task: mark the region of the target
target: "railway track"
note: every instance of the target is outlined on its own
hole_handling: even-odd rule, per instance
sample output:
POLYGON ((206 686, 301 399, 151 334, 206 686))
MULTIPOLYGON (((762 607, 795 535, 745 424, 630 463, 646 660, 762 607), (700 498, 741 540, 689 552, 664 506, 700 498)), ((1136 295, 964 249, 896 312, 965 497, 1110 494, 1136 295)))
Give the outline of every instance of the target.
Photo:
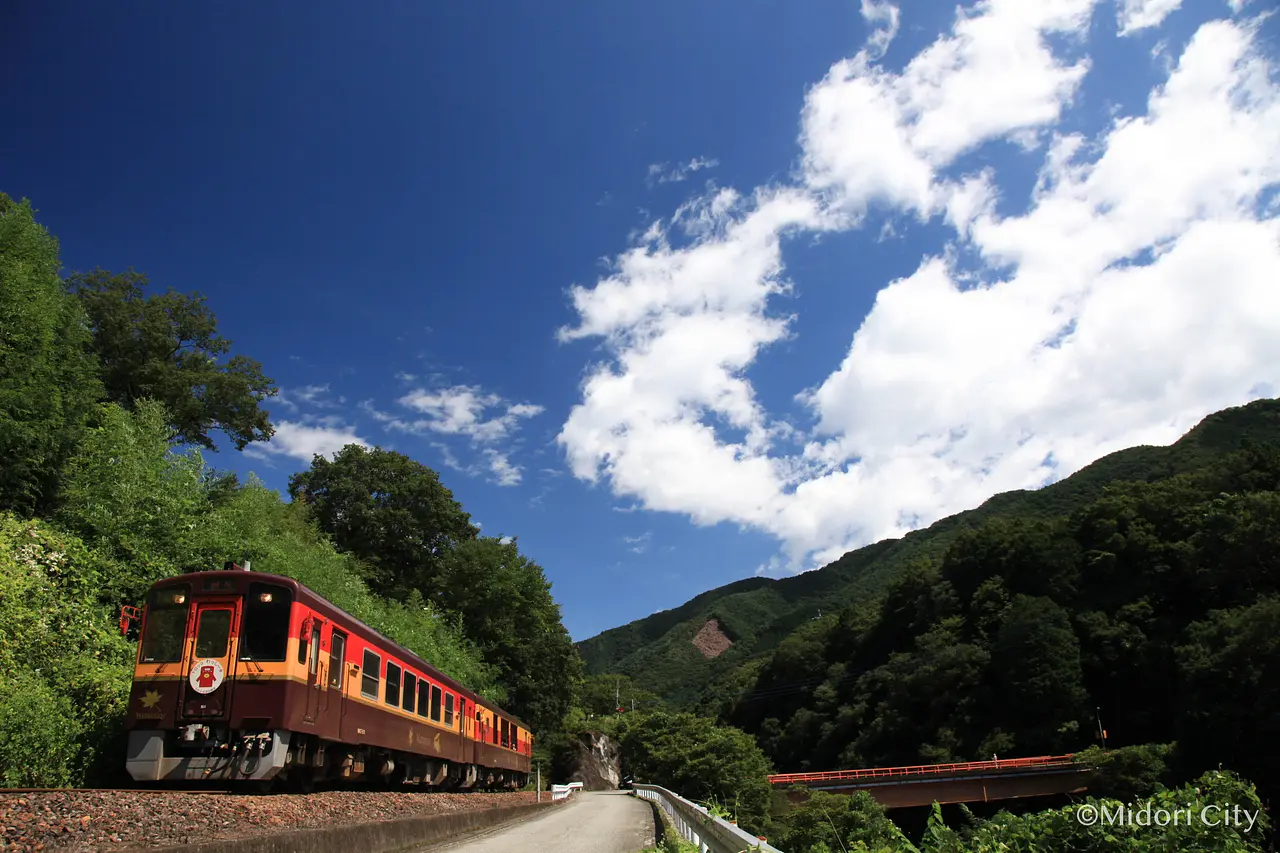
POLYGON ((0 788, 0 794, 64 793, 101 793, 105 792, 126 793, 155 793, 160 794, 177 793, 233 794, 242 792, 226 789, 218 789, 187 787, 159 788, 151 787, 125 787, 123 788, 0 788))

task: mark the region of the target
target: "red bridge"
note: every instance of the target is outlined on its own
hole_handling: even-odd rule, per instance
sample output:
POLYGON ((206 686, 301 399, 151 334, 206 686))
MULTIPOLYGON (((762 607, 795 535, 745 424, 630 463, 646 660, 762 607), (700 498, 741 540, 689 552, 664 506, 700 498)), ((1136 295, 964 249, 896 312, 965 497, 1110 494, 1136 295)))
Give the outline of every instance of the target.
MULTIPOLYGON (((1094 768, 1074 760, 1073 754, 974 762, 770 775, 767 779, 776 787, 802 786, 806 789, 842 793, 865 790, 885 808, 897 808, 944 803, 979 802, 1085 791, 1094 768)), ((790 799, 805 799, 807 792, 788 792, 790 799)))

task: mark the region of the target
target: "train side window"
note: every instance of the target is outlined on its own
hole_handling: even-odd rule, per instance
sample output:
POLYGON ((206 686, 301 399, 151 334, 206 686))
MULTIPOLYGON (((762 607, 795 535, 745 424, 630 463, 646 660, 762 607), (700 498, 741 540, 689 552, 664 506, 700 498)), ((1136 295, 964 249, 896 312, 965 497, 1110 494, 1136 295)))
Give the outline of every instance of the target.
POLYGON ((292 604, 292 595, 288 589, 280 586, 255 582, 249 585, 245 599, 238 658, 242 660, 265 661, 286 661, 289 637, 289 620, 292 604))
POLYGON ((399 706, 400 698, 401 676, 401 668, 395 663, 387 661, 386 684, 384 699, 385 703, 392 706, 399 706))
POLYGON ((455 699, 454 695, 450 693, 445 695, 444 716, 444 724, 452 729, 453 725, 454 705, 455 699))
POLYGON ((499 722, 497 717, 494 715, 490 717, 490 722, 492 725, 492 741, 494 745, 498 745, 500 742, 499 722))
POLYGON ((378 696, 378 689, 381 661, 380 656, 366 649, 363 654, 363 664, 361 692, 363 696, 376 700, 378 696))
POLYGON ((182 659, 188 612, 189 585, 183 584, 155 590, 151 594, 147 604, 140 656, 143 663, 178 661, 182 659))
POLYGON ((500 722, 500 745, 505 748, 509 746, 509 736, 508 723, 504 718, 500 722))
POLYGON ((345 635, 335 630, 332 634, 329 663, 329 686, 341 689, 343 685, 343 675, 345 663, 345 635))
POLYGON ((431 692, 431 711, 430 718, 432 721, 439 722, 441 718, 441 691, 440 686, 432 685, 431 692))
POLYGON ((404 674, 404 679, 402 699, 402 706, 404 710, 413 713, 415 709, 415 703, 417 684, 417 678, 413 673, 406 671, 404 674))
POLYGON ((430 693, 431 685, 425 680, 421 680, 418 685, 417 708, 417 714, 422 717, 427 717, 430 703, 430 693))

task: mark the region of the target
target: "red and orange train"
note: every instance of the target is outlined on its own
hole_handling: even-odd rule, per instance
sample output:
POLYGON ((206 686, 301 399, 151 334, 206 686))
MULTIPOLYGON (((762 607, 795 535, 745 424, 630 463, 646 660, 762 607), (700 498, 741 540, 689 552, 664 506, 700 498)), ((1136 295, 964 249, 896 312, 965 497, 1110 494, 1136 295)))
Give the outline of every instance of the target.
POLYGON ((136 781, 293 781, 306 785, 318 780, 375 781, 427 786, 439 790, 522 788, 530 770, 533 736, 521 721, 457 683, 425 661, 290 578, 257 572, 229 563, 222 571, 198 571, 160 581, 148 592, 127 715, 128 740, 127 769, 136 781))

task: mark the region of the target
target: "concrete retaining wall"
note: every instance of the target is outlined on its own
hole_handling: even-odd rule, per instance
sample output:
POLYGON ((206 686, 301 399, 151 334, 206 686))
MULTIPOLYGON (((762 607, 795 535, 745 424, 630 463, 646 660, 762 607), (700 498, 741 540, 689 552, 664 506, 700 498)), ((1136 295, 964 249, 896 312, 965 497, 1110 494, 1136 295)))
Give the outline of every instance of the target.
POLYGON ((165 847, 129 848, 148 853, 352 853, 386 853, 449 838, 473 830, 490 827, 517 818, 531 816, 546 809, 559 807, 560 802, 545 802, 440 814, 362 824, 303 829, 294 831, 165 847))

